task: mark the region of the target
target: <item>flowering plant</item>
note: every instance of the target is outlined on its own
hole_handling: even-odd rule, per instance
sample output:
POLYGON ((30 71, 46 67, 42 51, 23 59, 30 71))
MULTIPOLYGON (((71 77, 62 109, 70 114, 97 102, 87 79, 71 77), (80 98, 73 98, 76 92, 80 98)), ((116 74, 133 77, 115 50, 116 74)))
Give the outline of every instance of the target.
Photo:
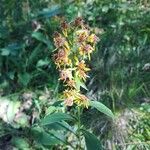
POLYGON ((91 60, 91 55, 95 50, 96 43, 100 40, 99 39, 94 33, 91 33, 90 27, 87 26, 82 18, 78 17, 74 22, 69 23, 65 22, 61 23, 61 32, 55 32, 54 35, 54 44, 56 48, 55 51, 56 51, 54 55, 53 54, 55 65, 56 63, 56 68, 59 70, 60 76, 59 80, 61 80, 66 88, 63 92, 62 96, 64 101, 65 106, 71 106, 75 105, 77 109, 77 117, 76 114, 76 108, 75 111, 75 116, 77 123, 77 129, 76 136, 78 139, 78 143, 75 147, 74 149, 82 150, 84 146, 81 144, 83 139, 83 135, 85 138, 86 143, 86 147, 90 150, 96 149, 99 150, 100 146, 100 144, 96 136, 85 130, 83 126, 81 124, 81 120, 80 118, 83 108, 87 108, 91 106, 95 108, 99 111, 111 117, 113 117, 111 110, 101 103, 97 101, 92 101, 84 95, 81 91, 81 87, 87 90, 86 86, 85 85, 86 79, 89 78, 88 73, 90 70, 86 63, 87 60, 91 60), (91 145, 87 144, 90 142, 94 143, 91 145))
POLYGON ((94 52, 96 43, 100 40, 99 39, 95 34, 91 33, 90 28, 85 24, 83 19, 79 17, 73 22, 69 23, 65 22, 61 23, 61 33, 55 32, 54 35, 54 43, 57 51, 58 52, 54 54, 54 60, 56 65, 59 70, 60 74, 60 76, 59 80, 63 81, 64 85, 66 86, 66 90, 63 92, 63 96, 64 102, 66 106, 73 106, 71 105, 75 104, 78 106, 80 106, 88 108, 89 103, 89 99, 83 94, 82 94, 80 89, 81 87, 86 89, 86 87, 84 83, 89 76, 87 74, 89 70, 90 72, 90 68, 88 68, 86 64, 86 59, 91 60, 91 54, 94 52))

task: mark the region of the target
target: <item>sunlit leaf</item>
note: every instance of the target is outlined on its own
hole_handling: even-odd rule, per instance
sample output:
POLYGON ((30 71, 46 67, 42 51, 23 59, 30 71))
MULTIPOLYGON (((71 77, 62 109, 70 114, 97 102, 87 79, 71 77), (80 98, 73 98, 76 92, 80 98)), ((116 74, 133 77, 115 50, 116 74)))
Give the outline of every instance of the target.
POLYGON ((33 32, 32 35, 32 37, 38 40, 38 41, 42 41, 42 42, 46 43, 46 41, 47 41, 45 36, 43 36, 45 35, 40 32, 33 32))
POLYGON ((112 118, 114 118, 114 116, 111 110, 103 104, 101 102, 95 101, 90 101, 90 106, 91 106, 95 108, 99 111, 103 113, 112 118))
POLYGON ((50 62, 48 60, 44 60, 40 59, 37 63, 37 65, 35 66, 40 67, 45 66, 49 64, 50 62))
POLYGON ((81 81, 77 76, 75 79, 76 86, 78 90, 80 90, 80 86, 81 87, 86 90, 88 90, 86 86, 83 81, 81 81))

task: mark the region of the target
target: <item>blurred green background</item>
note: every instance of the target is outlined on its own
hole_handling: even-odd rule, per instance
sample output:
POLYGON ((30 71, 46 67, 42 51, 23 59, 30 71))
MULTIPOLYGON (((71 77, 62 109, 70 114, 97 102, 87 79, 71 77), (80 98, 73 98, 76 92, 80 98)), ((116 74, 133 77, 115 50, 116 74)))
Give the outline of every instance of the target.
MULTIPOLYGON (((52 58, 54 48, 52 35, 59 27, 61 20, 73 21, 78 16, 82 16, 100 38, 100 41, 97 46, 95 54, 92 57, 92 61, 88 63, 91 69, 90 76, 86 84, 89 90, 86 94, 92 99, 101 101, 113 111, 116 116, 116 121, 112 122, 106 117, 94 111, 86 111, 83 115, 83 122, 88 128, 92 128, 101 141, 104 149, 134 150, 150 150, 150 60, 150 0, 144 0, 82 0, 23 0, 19 1, 15 0, 1 0, 0 3, 0 96, 10 97, 15 94, 18 99, 20 93, 27 91, 33 91, 37 96, 41 92, 45 92, 45 88, 53 92, 51 95, 55 100, 61 87, 58 81, 58 73, 55 68, 52 58)), ((4 141, 4 137, 0 135, 0 140, 3 146, 4 141)), ((3 131, 3 126, 1 128, 3 131)))

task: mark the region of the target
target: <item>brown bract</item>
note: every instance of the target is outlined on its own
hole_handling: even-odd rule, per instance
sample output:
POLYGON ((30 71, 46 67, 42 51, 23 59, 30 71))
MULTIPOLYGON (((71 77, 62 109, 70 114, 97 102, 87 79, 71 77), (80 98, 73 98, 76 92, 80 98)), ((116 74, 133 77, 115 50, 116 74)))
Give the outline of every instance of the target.
POLYGON ((60 36, 56 37, 54 39, 54 44, 56 47, 57 48, 64 46, 65 42, 66 41, 64 37, 60 36))
POLYGON ((60 73, 60 80, 63 80, 64 82, 68 80, 72 80, 73 76, 72 78, 72 71, 68 69, 63 69, 65 70, 61 70, 60 73))
POLYGON ((69 64, 70 64, 70 61, 68 57, 68 53, 67 49, 63 48, 61 49, 59 49, 58 53, 54 54, 53 56, 55 63, 59 69, 62 65, 69 64))
POLYGON ((74 25, 77 26, 82 26, 84 23, 84 19, 83 21, 82 17, 79 17, 75 19, 74 25))
POLYGON ((67 30, 69 28, 69 24, 65 21, 64 20, 61 24, 61 29, 63 30, 67 30))
POLYGON ((66 86, 67 86, 71 88, 76 88, 75 81, 71 79, 72 80, 68 80, 66 86))
POLYGON ((74 97, 73 99, 73 97, 69 97, 64 100, 66 101, 64 101, 66 106, 72 106, 73 104, 74 97))

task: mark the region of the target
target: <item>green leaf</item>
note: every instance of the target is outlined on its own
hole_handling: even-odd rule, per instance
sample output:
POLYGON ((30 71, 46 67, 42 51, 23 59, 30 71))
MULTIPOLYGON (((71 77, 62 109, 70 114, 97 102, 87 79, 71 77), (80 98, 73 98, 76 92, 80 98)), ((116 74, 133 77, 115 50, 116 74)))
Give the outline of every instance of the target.
POLYGON ((103 104, 101 102, 95 101, 90 101, 90 106, 91 106, 95 108, 99 111, 103 113, 112 118, 114 118, 114 116, 111 110, 103 104))
POLYGON ((40 18, 44 18, 43 17, 45 18, 46 16, 46 18, 49 17, 55 16, 56 14, 60 13, 60 6, 58 5, 54 5, 50 8, 48 8, 44 9, 38 13, 36 17, 40 18))
POLYGON ((45 60, 40 59, 37 63, 36 67, 41 67, 46 66, 50 63, 49 60, 45 59, 45 60))
POLYGON ((46 44, 48 47, 49 48, 51 48, 51 42, 49 40, 43 33, 39 32, 33 32, 32 35, 33 38, 37 39, 37 40, 42 42, 46 44))
POLYGON ((88 91, 88 90, 85 84, 83 83, 85 82, 80 82, 80 86, 84 89, 88 91))
POLYGON ((11 142, 13 146, 16 146, 14 147, 21 149, 19 150, 24 150, 29 149, 29 145, 27 141, 25 139, 18 137, 14 137, 14 139, 13 137, 11 142))
POLYGON ((2 52, 1 53, 2 56, 8 56, 10 54, 10 50, 5 48, 1 49, 2 52))
POLYGON ((48 125, 53 123, 58 122, 65 120, 73 120, 73 119, 70 115, 63 113, 53 113, 55 114, 50 114, 46 116, 46 117, 42 119, 40 123, 42 124, 40 125, 48 125))
POLYGON ((44 36, 45 35, 40 32, 33 32, 32 35, 32 37, 38 40, 39 41, 41 41, 45 43, 46 41, 46 37, 44 36))
POLYGON ((39 43, 33 50, 29 57, 27 64, 28 67, 36 61, 38 60, 36 60, 38 56, 42 51, 43 50, 42 43, 39 43))
POLYGON ((68 124, 67 122, 63 121, 59 123, 57 123, 65 129, 75 134, 76 134, 76 129, 75 129, 68 124))
POLYGON ((54 145, 62 143, 60 142, 62 141, 52 135, 44 131, 43 128, 37 127, 31 129, 31 134, 35 140, 39 143, 43 145, 48 145, 46 146, 50 145, 54 145))
POLYGON ((86 146, 87 150, 102 150, 102 147, 100 142, 95 135, 85 130, 82 130, 82 132, 85 138, 86 146))
POLYGON ((109 7, 107 6, 103 6, 102 11, 103 12, 107 13, 109 9, 109 7))
POLYGON ((16 124, 16 128, 18 125, 18 129, 20 127, 27 127, 29 124, 29 116, 28 116, 24 113, 20 113, 20 117, 19 117, 15 120, 15 124, 12 124, 15 126, 16 124))
POLYGON ((13 71, 9 72, 8 71, 8 75, 11 80, 13 80, 15 76, 15 72, 13 71))
POLYGON ((86 90, 88 90, 85 84, 83 84, 85 83, 81 81, 80 78, 76 77, 75 80, 76 86, 78 91, 79 89, 80 91, 80 87, 81 87, 86 90))
POLYGON ((20 50, 22 50, 23 47, 24 49, 24 44, 20 43, 15 43, 17 42, 13 43, 12 43, 1 49, 0 48, 1 54, 2 56, 6 56, 10 55, 10 54, 14 56, 18 55, 20 50))
POLYGON ((59 144, 62 142, 56 138, 45 132, 44 131, 41 135, 40 133, 40 136, 38 140, 40 140, 38 141, 44 145, 52 145, 59 144))
POLYGON ((54 113, 56 111, 56 107, 54 106, 49 106, 46 110, 46 115, 48 115, 54 113))
POLYGON ((24 74, 19 74, 18 77, 19 77, 19 81, 23 86, 27 86, 30 81, 31 77, 31 75, 27 73, 22 73, 24 74))

